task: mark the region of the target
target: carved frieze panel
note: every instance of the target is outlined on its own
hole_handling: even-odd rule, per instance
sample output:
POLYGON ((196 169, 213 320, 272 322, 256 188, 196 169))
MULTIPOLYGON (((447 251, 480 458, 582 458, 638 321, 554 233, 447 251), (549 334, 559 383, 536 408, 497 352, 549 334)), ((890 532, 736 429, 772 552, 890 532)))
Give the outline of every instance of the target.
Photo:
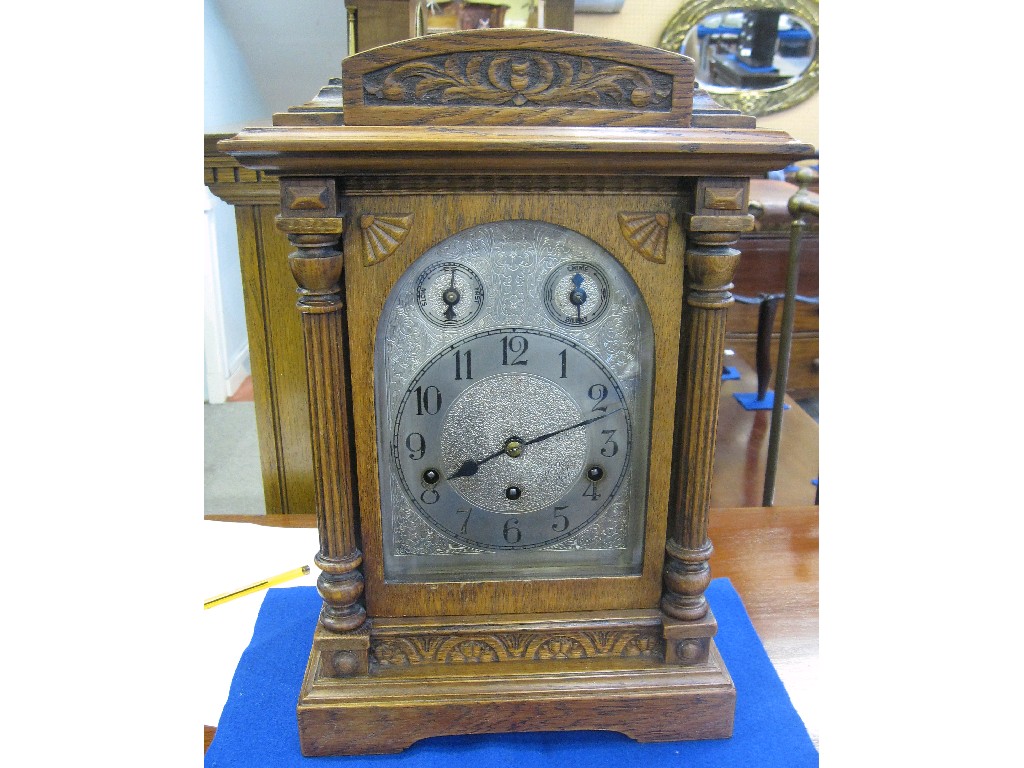
POLYGON ((632 629, 596 630, 575 630, 557 634, 549 632, 516 632, 440 635, 428 634, 378 638, 372 639, 370 650, 371 662, 382 667, 397 667, 436 664, 488 663, 515 661, 540 661, 638 657, 662 660, 664 656, 664 642, 657 627, 632 629))

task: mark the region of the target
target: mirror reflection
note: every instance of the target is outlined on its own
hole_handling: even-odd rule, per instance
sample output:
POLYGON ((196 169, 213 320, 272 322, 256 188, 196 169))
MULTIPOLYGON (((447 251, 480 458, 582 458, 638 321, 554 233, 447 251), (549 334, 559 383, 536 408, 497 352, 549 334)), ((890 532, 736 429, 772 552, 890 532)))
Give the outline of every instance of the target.
POLYGON ((814 58, 816 42, 813 26, 799 17, 780 8, 752 10, 732 9, 707 14, 687 33, 679 50, 696 61, 696 79, 702 88, 714 93, 726 93, 739 90, 775 88, 788 85, 796 80, 807 70, 814 58))

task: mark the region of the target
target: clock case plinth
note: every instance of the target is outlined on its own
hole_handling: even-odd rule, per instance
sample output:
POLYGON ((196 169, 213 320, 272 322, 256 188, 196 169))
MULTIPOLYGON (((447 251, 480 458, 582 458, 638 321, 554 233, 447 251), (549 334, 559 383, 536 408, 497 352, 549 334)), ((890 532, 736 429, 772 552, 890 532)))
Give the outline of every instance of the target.
POLYGON ((394 753, 427 736, 537 730, 614 730, 643 741, 729 737, 732 729, 736 690, 712 640, 717 628, 705 598, 712 549, 707 530, 726 313, 739 252, 731 246, 753 225, 747 210, 748 180, 814 152, 782 132, 757 129, 753 118, 719 107, 693 86, 693 61, 665 51, 569 33, 529 30, 483 30, 404 41, 351 56, 343 65, 344 110, 334 82, 309 104, 275 116, 273 128, 247 130, 218 146, 245 166, 281 177, 281 229, 296 248, 288 259, 299 289, 307 361, 321 570, 318 586, 325 601, 297 708, 304 755, 394 753), (549 222, 578 232, 602 246, 628 270, 644 297, 653 320, 656 364, 642 568, 637 574, 594 577, 487 579, 398 584, 385 579, 373 396, 373 332, 390 289, 417 256, 451 235, 478 224, 521 219, 549 222))
POLYGON ((337 646, 338 636, 318 627, 298 706, 299 735, 305 755, 398 753, 422 738, 435 736, 555 730, 612 730, 642 741, 725 738, 732 734, 736 694, 733 682, 711 638, 716 628, 712 614, 685 627, 686 640, 667 641, 678 647, 710 650, 705 661, 685 664, 664 662, 665 642, 646 642, 668 634, 659 611, 540 616, 522 622, 499 616, 456 623, 458 627, 386 622, 373 625, 374 640, 420 651, 415 662, 398 653, 398 664, 381 666, 371 675, 333 676, 336 653, 344 666, 352 658, 337 646))

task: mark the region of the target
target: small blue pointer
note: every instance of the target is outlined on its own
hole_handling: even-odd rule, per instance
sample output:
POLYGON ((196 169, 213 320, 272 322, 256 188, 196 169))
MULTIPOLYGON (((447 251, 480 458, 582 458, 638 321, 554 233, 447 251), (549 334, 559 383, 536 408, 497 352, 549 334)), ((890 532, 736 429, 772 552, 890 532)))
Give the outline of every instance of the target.
POLYGON ((587 294, 581 287, 584 281, 584 277, 577 272, 571 280, 575 287, 575 290, 571 291, 569 295, 570 302, 576 307, 577 317, 578 322, 581 318, 581 307, 586 302, 587 294))

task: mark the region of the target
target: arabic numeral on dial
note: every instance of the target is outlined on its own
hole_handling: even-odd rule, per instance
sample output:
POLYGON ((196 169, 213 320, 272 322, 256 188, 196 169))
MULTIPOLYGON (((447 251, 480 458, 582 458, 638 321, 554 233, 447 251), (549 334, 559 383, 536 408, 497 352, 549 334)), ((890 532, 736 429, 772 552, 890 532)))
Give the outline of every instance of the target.
POLYGON ((468 531, 468 526, 470 518, 472 514, 472 509, 467 510, 461 509, 456 511, 460 514, 465 514, 465 518, 460 529, 460 534, 466 534, 468 531))
POLYGON ((563 532, 568 528, 569 522, 568 516, 559 513, 569 507, 567 506, 556 506, 554 509, 554 522, 551 529, 557 532, 563 532))
POLYGON ((442 395, 440 390, 435 386, 431 386, 424 388, 421 386, 416 388, 415 393, 416 397, 417 415, 433 415, 438 413, 441 408, 442 402, 442 395))
POLYGON ((522 357, 527 351, 529 344, 527 339, 522 336, 503 336, 502 341, 503 351, 502 366, 528 365, 528 360, 522 357), (510 354, 515 356, 510 359, 510 354))
POLYGON ((598 383, 591 386, 588 391, 588 397, 592 400, 596 401, 592 408, 592 412, 606 412, 608 407, 600 404, 608 397, 608 389, 606 385, 598 383))
POLYGON ((464 352, 456 351, 455 356, 455 380, 462 380, 464 371, 466 380, 472 380, 472 366, 471 349, 464 352))
POLYGON ((515 518, 510 518, 505 523, 503 529, 503 536, 506 542, 510 544, 516 544, 522 539, 522 533, 518 526, 519 526, 519 521, 515 518))
POLYGON ((406 448, 410 451, 409 458, 413 460, 418 460, 422 459, 425 453, 425 438, 421 433, 413 432, 407 438, 405 442, 406 448))
POLYGON ((421 493, 420 498, 421 501, 426 504, 435 504, 440 498, 440 494, 436 489, 431 487, 426 489, 421 493))
POLYGON ((617 430, 613 429, 605 429, 601 430, 601 435, 608 435, 608 436, 600 451, 603 456, 612 457, 618 453, 618 444, 613 438, 617 430))
POLYGON ((561 369, 560 378, 567 378, 567 350, 563 349, 559 354, 561 361, 561 369))
POLYGON ((581 495, 595 501, 602 497, 598 492, 597 485, 597 481, 590 481, 586 489, 581 495))

